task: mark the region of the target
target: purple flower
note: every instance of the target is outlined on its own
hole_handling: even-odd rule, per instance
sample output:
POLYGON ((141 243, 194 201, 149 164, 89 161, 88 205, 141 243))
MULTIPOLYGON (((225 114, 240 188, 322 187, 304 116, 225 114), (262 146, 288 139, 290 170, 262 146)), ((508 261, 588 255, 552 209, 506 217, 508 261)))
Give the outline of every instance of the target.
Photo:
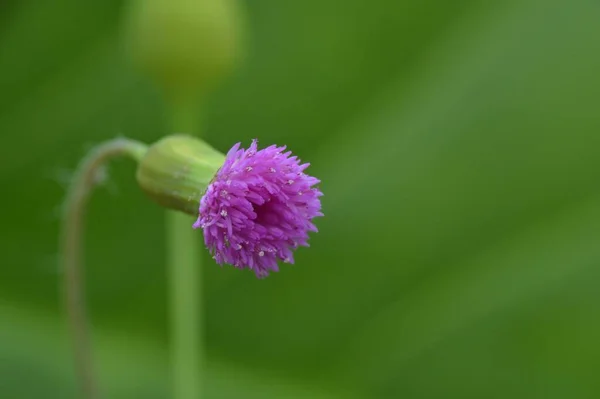
POLYGON ((273 146, 257 151, 257 141, 253 140, 252 144, 247 150, 241 149, 239 142, 228 152, 225 162, 210 184, 200 202, 199 217, 193 228, 203 228, 205 243, 218 264, 227 263, 239 268, 248 268, 254 271, 258 278, 266 277, 270 271, 278 271, 277 261, 282 260, 288 263, 293 263, 293 251, 299 246, 308 246, 308 231, 318 231, 312 221, 313 217, 322 216, 320 199, 321 191, 314 186, 321 181, 304 173, 309 164, 300 164, 300 160, 289 151, 284 153, 285 147, 273 146))

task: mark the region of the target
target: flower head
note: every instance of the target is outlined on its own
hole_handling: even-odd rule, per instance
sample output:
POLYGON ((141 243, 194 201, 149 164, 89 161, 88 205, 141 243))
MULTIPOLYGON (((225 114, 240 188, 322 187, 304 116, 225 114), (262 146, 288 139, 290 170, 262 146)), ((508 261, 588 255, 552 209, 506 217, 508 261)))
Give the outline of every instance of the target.
POLYGON ((322 216, 320 199, 321 191, 315 186, 321 181, 304 173, 309 164, 301 164, 297 156, 291 156, 291 151, 284 152, 286 147, 271 146, 258 151, 257 141, 253 140, 251 146, 246 150, 240 147, 240 143, 236 144, 228 153, 224 163, 210 184, 200 202, 199 217, 193 228, 203 228, 205 243, 218 264, 230 264, 239 268, 248 268, 254 271, 258 278, 266 277, 270 271, 278 271, 277 260, 293 263, 293 251, 299 246, 308 246, 308 231, 318 231, 312 221, 313 217, 322 216))

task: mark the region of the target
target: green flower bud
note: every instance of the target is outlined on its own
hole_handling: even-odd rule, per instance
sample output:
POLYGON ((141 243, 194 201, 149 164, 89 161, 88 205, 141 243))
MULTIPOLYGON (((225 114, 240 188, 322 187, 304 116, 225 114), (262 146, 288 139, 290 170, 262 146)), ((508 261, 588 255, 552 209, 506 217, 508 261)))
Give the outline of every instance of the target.
POLYGON ((241 21, 240 14, 235 0, 135 0, 129 12, 126 26, 129 49, 135 63, 165 89, 168 95, 179 98, 206 91, 216 83, 220 77, 231 69, 240 53, 241 21))
POLYGON ((172 135, 164 138, 150 146, 138 165, 136 176, 139 185, 148 196, 162 206, 194 215, 198 215, 199 200, 218 170, 223 164, 225 156, 201 140, 187 135, 172 135))

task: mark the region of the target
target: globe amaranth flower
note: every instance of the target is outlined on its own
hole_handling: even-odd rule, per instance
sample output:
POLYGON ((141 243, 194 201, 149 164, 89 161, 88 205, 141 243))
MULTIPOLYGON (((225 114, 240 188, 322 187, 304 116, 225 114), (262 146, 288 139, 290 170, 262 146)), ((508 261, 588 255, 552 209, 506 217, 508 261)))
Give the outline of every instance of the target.
POLYGON ((237 144, 228 152, 224 163, 208 187, 200 202, 199 217, 193 228, 203 228, 205 243, 218 264, 230 264, 239 268, 249 268, 260 278, 265 277, 272 271, 278 271, 278 260, 293 264, 293 251, 300 246, 308 246, 308 233, 318 231, 311 219, 322 215, 320 197, 322 193, 316 186, 320 180, 304 173, 309 164, 301 164, 300 160, 289 151, 285 152, 286 147, 271 146, 258 151, 257 141, 253 140, 251 145, 246 151, 237 144))

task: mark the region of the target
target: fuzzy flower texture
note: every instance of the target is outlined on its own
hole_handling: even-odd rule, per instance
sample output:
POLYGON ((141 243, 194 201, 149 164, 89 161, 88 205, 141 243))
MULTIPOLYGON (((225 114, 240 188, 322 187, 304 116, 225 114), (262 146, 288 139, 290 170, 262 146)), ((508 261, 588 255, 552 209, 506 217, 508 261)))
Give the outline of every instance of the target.
POLYGON ((225 162, 214 178, 200 202, 199 217, 193 228, 203 228, 205 243, 218 264, 230 264, 238 268, 249 268, 260 278, 266 277, 270 271, 278 271, 278 260, 293 264, 293 251, 299 246, 308 246, 308 231, 318 231, 312 221, 314 217, 322 216, 320 199, 321 191, 315 186, 321 181, 304 173, 309 164, 301 164, 299 159, 284 147, 271 146, 258 151, 257 141, 253 140, 251 146, 246 150, 240 147, 240 143, 236 144, 227 154, 225 162))

